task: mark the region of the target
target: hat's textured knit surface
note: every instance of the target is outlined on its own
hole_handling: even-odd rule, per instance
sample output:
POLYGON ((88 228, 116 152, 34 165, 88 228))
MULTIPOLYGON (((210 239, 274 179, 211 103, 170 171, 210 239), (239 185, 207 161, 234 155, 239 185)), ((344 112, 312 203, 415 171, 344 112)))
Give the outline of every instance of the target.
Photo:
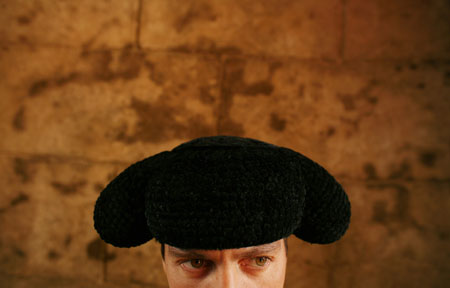
POLYGON ((136 246, 146 242, 154 237, 159 242, 186 249, 228 249, 253 246, 272 242, 293 234, 306 241, 313 243, 330 243, 337 240, 346 232, 350 219, 350 205, 346 193, 331 175, 319 165, 295 151, 253 139, 230 136, 215 136, 195 139, 180 145, 169 152, 162 152, 132 165, 119 174, 101 193, 96 203, 94 214, 95 227, 103 240, 118 247, 136 246))

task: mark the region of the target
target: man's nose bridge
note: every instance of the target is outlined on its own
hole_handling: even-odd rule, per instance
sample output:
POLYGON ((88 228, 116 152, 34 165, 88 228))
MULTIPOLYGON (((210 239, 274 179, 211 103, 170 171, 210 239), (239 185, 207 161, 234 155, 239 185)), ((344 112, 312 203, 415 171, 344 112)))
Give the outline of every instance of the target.
POLYGON ((223 288, 235 288, 239 287, 239 270, 232 263, 226 262, 225 261, 218 269, 218 287, 223 288))

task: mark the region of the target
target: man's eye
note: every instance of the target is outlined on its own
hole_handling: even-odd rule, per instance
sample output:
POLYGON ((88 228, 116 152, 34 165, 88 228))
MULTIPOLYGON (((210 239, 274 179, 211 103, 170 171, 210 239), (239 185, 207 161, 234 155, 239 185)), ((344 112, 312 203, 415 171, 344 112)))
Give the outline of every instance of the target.
POLYGON ((199 269, 205 266, 205 261, 202 259, 192 259, 184 263, 186 264, 192 268, 199 269))
POLYGON ((263 256, 261 257, 256 257, 255 260, 255 264, 258 266, 264 266, 268 260, 268 258, 263 256))

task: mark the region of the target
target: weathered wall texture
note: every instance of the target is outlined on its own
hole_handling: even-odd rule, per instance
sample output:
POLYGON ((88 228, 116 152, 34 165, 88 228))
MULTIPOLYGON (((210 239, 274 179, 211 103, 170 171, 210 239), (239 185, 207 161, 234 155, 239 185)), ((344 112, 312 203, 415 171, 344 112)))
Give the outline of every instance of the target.
POLYGON ((104 244, 93 229, 92 211, 95 200, 106 183, 131 163, 195 137, 222 134, 252 137, 297 150, 322 164, 344 185, 352 201, 353 215, 350 231, 335 245, 318 246, 291 239, 286 287, 447 287, 450 277, 450 37, 450 1, 389 0, 306 0, 302 1, 284 0, 250 1, 103 0, 91 1, 0 0, 0 252, 0 287, 168 287, 160 264, 158 245, 154 241, 139 248, 121 250, 104 244))

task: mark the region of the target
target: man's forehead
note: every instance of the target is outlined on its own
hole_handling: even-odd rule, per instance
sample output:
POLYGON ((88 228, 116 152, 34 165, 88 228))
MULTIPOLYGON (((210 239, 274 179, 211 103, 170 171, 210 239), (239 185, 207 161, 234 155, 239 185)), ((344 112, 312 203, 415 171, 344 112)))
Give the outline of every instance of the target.
POLYGON ((282 240, 283 239, 270 243, 254 246, 232 249, 214 250, 192 249, 184 249, 172 246, 166 244, 168 247, 168 251, 174 254, 186 254, 184 253, 192 254, 196 254, 199 256, 222 251, 228 251, 232 253, 266 253, 278 250, 281 248, 282 240))

